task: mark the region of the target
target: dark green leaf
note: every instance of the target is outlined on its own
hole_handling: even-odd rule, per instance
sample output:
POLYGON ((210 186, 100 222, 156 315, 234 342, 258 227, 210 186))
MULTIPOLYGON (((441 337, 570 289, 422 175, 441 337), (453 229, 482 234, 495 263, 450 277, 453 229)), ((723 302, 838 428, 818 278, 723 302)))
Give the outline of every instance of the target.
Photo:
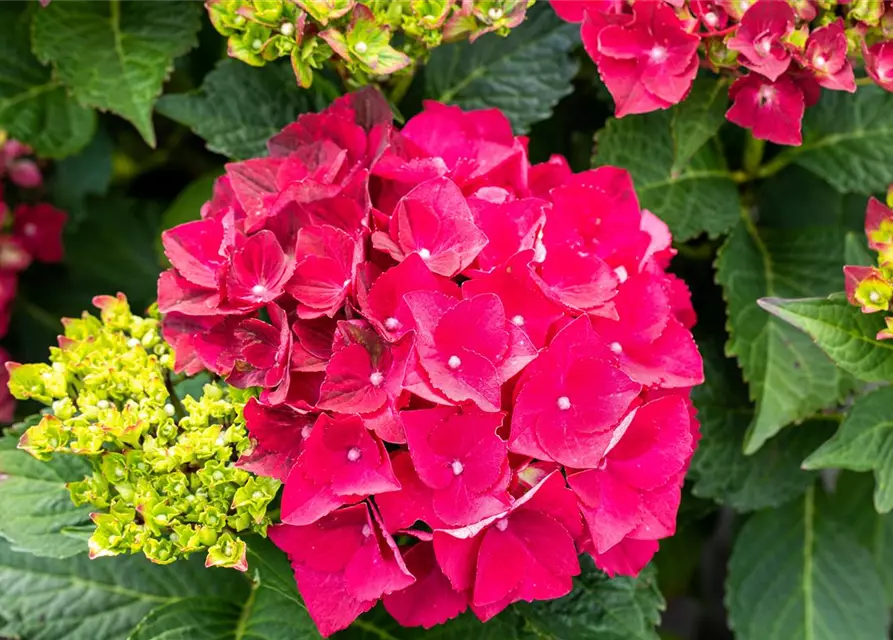
POLYGON ((13 550, 51 557, 63 558, 88 551, 85 542, 63 532, 70 527, 80 525, 89 520, 90 507, 74 507, 64 484, 80 480, 91 471, 86 461, 75 456, 58 455, 48 462, 38 461, 29 454, 16 448, 17 438, 10 436, 0 437, 0 536, 9 541, 13 550))
POLYGON ((786 152, 794 162, 821 176, 840 192, 858 192, 866 195, 883 191, 893 180, 893 95, 874 85, 861 87, 854 95, 826 90, 817 104, 807 110, 803 125, 804 137, 803 145, 786 152))
POLYGON ((876 486, 871 474, 844 472, 838 476, 835 486, 835 495, 828 508, 829 514, 836 519, 838 523, 851 529, 860 543, 871 555, 885 588, 888 607, 893 605, 893 514, 878 514, 872 503, 872 495, 876 486))
POLYGON ((234 159, 242 159, 266 155, 266 141, 286 125, 294 121, 301 113, 318 110, 325 106, 322 96, 314 91, 302 89, 296 85, 293 72, 288 64, 269 64, 261 68, 253 68, 237 60, 223 60, 206 78, 200 90, 194 93, 166 95, 158 103, 157 112, 191 128, 195 133, 206 141, 208 149, 234 159))
POLYGON ((205 597, 177 600, 154 610, 144 619, 130 636, 130 640, 153 640, 161 638, 168 640, 243 640, 248 637, 269 640, 316 640, 320 637, 298 594, 293 576, 286 556, 266 540, 256 538, 251 540, 249 547, 249 575, 252 589, 244 601, 205 597))
MULTIPOLYGON (((614 165, 627 169, 632 174, 642 206, 656 214, 669 225, 675 240, 682 241, 706 232, 711 238, 724 233, 739 217, 740 204, 736 183, 716 142, 708 142, 718 127, 713 127, 712 111, 716 98, 705 88, 694 98, 703 101, 692 106, 619 119, 611 118, 596 137, 596 151, 592 160, 593 166, 614 165), (701 122, 694 121, 700 107, 705 113, 701 122)), ((713 88, 723 86, 713 82, 713 88)))
POLYGON ((816 502, 815 489, 810 489, 803 499, 773 510, 764 511, 752 516, 738 534, 730 561, 727 585, 727 602, 730 624, 738 640, 838 640, 845 638, 864 640, 884 640, 887 636, 888 613, 882 584, 870 555, 859 543, 854 533, 825 514, 816 502))
POLYGON ((724 357, 719 338, 698 343, 705 363, 705 383, 693 389, 692 397, 698 412, 702 438, 693 460, 691 474, 695 481, 692 491, 698 497, 711 498, 738 511, 747 511, 777 506, 802 494, 813 483, 816 473, 801 470, 802 459, 833 434, 836 423, 830 420, 810 420, 799 426, 785 430, 752 455, 745 455, 742 446, 747 428, 753 419, 754 412, 739 370, 734 361, 724 357))
POLYGON ((893 411, 893 388, 885 387, 858 399, 849 411, 835 436, 825 443, 804 461, 804 467, 809 469, 842 468, 858 471, 874 471, 876 482, 874 504, 878 512, 887 513, 893 509, 893 411))
POLYGON ((786 425, 803 419, 820 409, 833 404, 851 387, 851 381, 807 337, 789 325, 759 308, 757 300, 766 296, 826 295, 839 286, 843 256, 842 237, 839 229, 833 226, 795 229, 757 229, 749 219, 744 219, 732 232, 721 249, 717 261, 717 279, 724 289, 731 337, 727 345, 727 353, 737 357, 749 386, 750 397, 756 401, 756 411, 745 440, 745 451, 752 454, 786 425))
POLYGON ((155 146, 155 136, 151 120, 153 106, 173 66, 174 59, 196 46, 202 6, 193 2, 123 2, 112 0, 108 2, 78 1, 54 2, 36 13, 33 26, 33 48, 38 58, 53 65, 57 78, 69 88, 74 98, 81 104, 111 111, 131 121, 149 145, 155 146))
POLYGON ((675 146, 674 159, 670 174, 681 174, 697 151, 717 134, 725 119, 725 113, 728 106, 728 88, 725 82, 718 81, 713 77, 696 79, 691 91, 684 101, 672 110, 672 129, 675 146))
POLYGON ((0 615, 9 622, 2 633, 32 640, 123 640, 146 614, 155 609, 190 597, 219 598, 242 603, 248 596, 248 586, 242 575, 232 570, 206 569, 201 558, 195 556, 190 560, 163 567, 152 564, 142 557, 130 556, 90 560, 85 554, 63 560, 43 558, 13 551, 8 543, 0 541, 0 615))
POLYGON ((68 225, 69 231, 77 227, 87 215, 86 201, 89 196, 104 196, 109 188, 112 175, 113 142, 103 127, 100 127, 90 143, 79 153, 55 163, 49 189, 54 204, 67 212, 70 218, 68 225))
POLYGON ((585 638, 597 638, 601 640, 657 640, 658 636, 656 631, 665 603, 658 588, 656 573, 650 565, 637 578, 619 577, 611 579, 586 560, 583 564, 583 574, 576 579, 572 593, 558 600, 515 605, 517 610, 537 637, 559 640, 575 640, 585 638))
POLYGON ((845 241, 845 261, 847 265, 868 266, 874 266, 876 263, 876 258, 869 251, 864 234, 860 234, 855 232, 848 232, 845 241))
POLYGON ((579 41, 579 26, 562 21, 546 3, 540 3, 529 10, 527 20, 504 38, 490 33, 472 44, 467 42, 445 45, 434 51, 425 69, 426 96, 444 103, 455 104, 465 109, 499 108, 508 117, 517 133, 525 133, 531 124, 548 118, 557 102, 572 91, 571 81, 577 70, 577 64, 569 57, 569 52, 579 41))
POLYGON ((6 130, 10 136, 32 146, 39 155, 51 158, 60 158, 77 152, 89 142, 96 128, 96 113, 91 109, 85 108, 70 100, 59 79, 53 77, 50 69, 42 65, 32 54, 30 36, 32 10, 40 10, 23 2, 1 2, 0 7, 0 59, 3 63, 0 67, 0 129, 6 130))
POLYGON ((815 342, 840 367, 865 381, 893 381, 893 344, 887 340, 876 340, 875 335, 886 326, 880 314, 865 314, 857 307, 849 303, 844 295, 840 294, 827 298, 786 299, 769 298, 758 301, 762 307, 782 320, 807 333, 815 342))

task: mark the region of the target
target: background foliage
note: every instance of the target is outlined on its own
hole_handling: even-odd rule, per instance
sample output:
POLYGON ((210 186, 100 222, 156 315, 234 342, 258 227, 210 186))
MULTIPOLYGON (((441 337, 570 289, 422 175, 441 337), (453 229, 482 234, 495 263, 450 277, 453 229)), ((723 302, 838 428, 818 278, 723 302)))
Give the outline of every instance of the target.
MULTIPOLYGON (((572 595, 554 602, 514 607, 485 626, 466 616, 432 632, 399 629, 378 609, 338 636, 349 639, 484 638, 624 639, 737 637, 743 640, 885 638, 893 598, 893 481, 892 360, 889 344, 871 340, 882 322, 829 295, 843 289, 842 266, 866 261, 862 221, 867 198, 893 183, 893 95, 867 85, 854 94, 829 93, 807 114, 801 148, 756 147, 743 130, 726 124, 727 88, 713 77, 700 78, 688 100, 667 111, 617 120, 593 67, 579 46, 578 27, 560 21, 543 1, 505 41, 494 35, 437 49, 395 109, 406 119, 428 98, 472 108, 500 107, 529 141, 534 161, 562 152, 577 170, 608 163, 630 170, 643 205, 670 224, 679 254, 672 266, 692 288, 707 382, 693 392, 704 434, 687 484, 678 531, 639 578, 610 580, 588 566, 572 595)), ((225 161, 263 154, 265 139, 300 113, 321 109, 344 89, 337 77, 321 74, 308 90, 299 89, 286 62, 255 69, 229 58, 198 2, 53 2, 47 8, 24 2, 0 2, 0 127, 52 160, 47 197, 71 213, 65 265, 32 267, 22 282, 7 346, 17 360, 42 361, 63 316, 78 315, 96 293, 124 291, 138 309, 151 303, 163 261, 157 241, 161 230, 196 217, 225 161)), ((206 569, 192 562, 157 568, 136 557, 89 561, 83 552, 86 511, 71 506, 63 484, 82 472, 72 460, 40 464, 14 448, 15 432, 0 437, 0 636, 27 640, 316 638, 284 557, 263 540, 252 545, 249 574, 206 569)))

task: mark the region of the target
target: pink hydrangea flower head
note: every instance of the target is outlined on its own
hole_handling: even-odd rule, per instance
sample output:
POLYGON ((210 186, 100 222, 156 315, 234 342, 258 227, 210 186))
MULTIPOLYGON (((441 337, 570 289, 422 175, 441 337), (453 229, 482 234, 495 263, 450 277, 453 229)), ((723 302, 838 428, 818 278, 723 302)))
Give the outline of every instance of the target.
POLYGON ((758 0, 746 10, 735 34, 728 42, 729 48, 742 54, 741 62, 745 66, 774 82, 790 67, 792 57, 783 40, 794 28, 795 18, 793 10, 788 2, 777 2, 773 0, 758 0))
MULTIPOLYGON (((470 112, 432 102, 398 131, 378 93, 367 90, 338 101, 320 114, 302 117, 270 142, 270 157, 228 165, 200 219, 165 232, 164 246, 173 267, 158 280, 164 334, 175 347, 177 370, 195 373, 205 368, 237 386, 259 390, 243 411, 252 444, 237 466, 284 481, 280 519, 269 535, 288 554, 310 615, 324 635, 341 630, 380 600, 399 624, 429 628, 469 610, 486 621, 513 602, 557 598, 571 591, 582 553, 590 553, 607 572, 633 574, 652 558, 659 538, 672 533, 680 486, 698 435, 687 394, 703 378, 701 360, 689 330, 695 320, 687 287, 666 270, 674 254, 669 227, 640 205, 628 172, 610 166, 575 174, 561 156, 532 167, 524 139, 513 135, 508 119, 496 110, 470 112)), ((680 98, 690 85, 689 36, 668 4, 593 0, 561 11, 615 30, 604 37, 614 63, 628 66, 641 97, 658 74, 672 76, 680 98), (667 48, 667 60, 656 67, 638 51, 654 46, 667 48)), ((668 94, 653 94, 665 107, 668 94)))
POLYGON ((730 89, 730 93, 733 103, 726 115, 728 120, 745 128, 750 129, 754 137, 785 145, 798 145, 802 144, 801 124, 806 105, 802 89, 789 76, 784 76, 773 82, 755 73, 751 73, 736 80, 730 89))
POLYGON ((698 37, 687 32, 671 7, 661 2, 638 2, 633 5, 633 12, 630 18, 621 22, 586 12, 582 30, 584 46, 597 65, 601 76, 615 101, 617 117, 667 108, 681 101, 689 92, 698 68, 697 48, 700 41, 698 37))

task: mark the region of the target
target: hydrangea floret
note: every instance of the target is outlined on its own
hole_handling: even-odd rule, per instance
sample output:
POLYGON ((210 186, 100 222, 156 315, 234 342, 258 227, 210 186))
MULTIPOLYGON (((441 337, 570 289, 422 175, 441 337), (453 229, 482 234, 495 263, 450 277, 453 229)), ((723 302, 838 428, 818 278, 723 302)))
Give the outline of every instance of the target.
POLYGON ((75 505, 91 504, 98 510, 90 515, 96 528, 89 540, 90 558, 141 552, 154 563, 165 564, 198 551, 207 551, 207 565, 246 569, 246 545, 241 536, 250 532, 265 534, 270 519, 266 509, 279 490, 279 480, 256 476, 235 466, 236 459, 250 447, 242 410, 251 393, 215 381, 205 384, 200 395, 178 397, 175 386, 186 381, 172 374, 174 355, 161 337, 156 312, 145 318, 132 314, 125 296, 99 296, 93 301, 101 311, 101 319, 85 313, 81 319, 66 319, 58 347, 51 348, 50 364, 8 364, 11 392, 19 399, 33 399, 50 407, 23 435, 18 446, 42 461, 56 455, 77 455, 91 462, 92 474, 67 486, 75 505))
MULTIPOLYGON (((878 253, 877 266, 848 265, 844 269, 847 296, 850 303, 860 307, 864 313, 890 312, 893 307, 893 185, 888 192, 886 205, 875 198, 870 198, 866 212, 865 231, 870 249, 878 253)), ((893 338, 893 317, 887 316, 885 320, 886 327, 877 334, 876 339, 881 340, 893 338)))
POLYGON ((681 486, 699 435, 688 391, 703 380, 702 361, 689 330, 695 320, 686 284, 665 271, 674 253, 668 226, 640 206, 628 172, 610 166, 574 174, 562 156, 531 166, 524 138, 514 136, 509 122, 499 110, 469 111, 432 102, 398 130, 385 99, 372 88, 340 98, 322 113, 304 115, 269 141, 269 156, 230 164, 199 219, 163 233, 164 248, 172 266, 158 281, 164 336, 175 347, 175 370, 188 373, 208 369, 238 388, 261 388, 243 410, 254 448, 240 459, 240 467, 284 481, 280 523, 270 528, 270 538, 289 555, 308 612, 325 636, 345 627, 379 601, 402 625, 432 627, 470 609, 485 622, 513 602, 558 598, 570 592, 582 552, 609 574, 635 575, 651 560, 660 539, 673 534, 681 486))
POLYGON ((505 35, 524 20, 527 9, 535 0, 207 0, 206 4, 212 23, 221 34, 228 37, 229 55, 258 67, 282 57, 289 57, 298 82, 303 87, 311 86, 314 69, 321 69, 326 61, 333 60, 338 69, 356 85, 364 84, 372 78, 382 78, 408 68, 416 61, 423 61, 432 49, 443 43, 467 38, 472 41, 484 34, 492 32, 505 35))
MULTIPOLYGON (((18 286, 19 274, 34 262, 53 263, 61 262, 64 256, 62 232, 67 220, 66 213, 40 200, 40 190, 43 185, 43 176, 30 148, 0 131, 0 339, 7 335, 18 286)), ((0 346, 0 424, 13 421, 16 404, 7 388, 8 378, 4 364, 10 360, 8 352, 0 346)))
POLYGON ((880 0, 846 2, 829 0, 552 0, 552 6, 561 18, 580 24, 583 43, 615 101, 617 117, 668 108, 686 98, 699 69, 706 67, 730 79, 731 106, 726 115, 728 120, 751 131, 754 137, 785 145, 801 145, 801 122, 806 108, 818 101, 822 88, 853 93, 857 88, 853 65, 861 60, 870 79, 880 87, 893 92, 893 4, 880 0))

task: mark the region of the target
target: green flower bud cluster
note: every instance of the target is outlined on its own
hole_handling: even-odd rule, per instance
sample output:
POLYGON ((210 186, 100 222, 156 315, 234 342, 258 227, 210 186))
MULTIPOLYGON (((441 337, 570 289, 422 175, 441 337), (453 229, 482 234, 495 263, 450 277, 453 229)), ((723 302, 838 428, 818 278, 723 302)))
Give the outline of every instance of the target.
POLYGON ((125 296, 101 296, 93 301, 101 311, 101 319, 85 313, 80 319, 64 319, 64 335, 50 352, 50 364, 10 364, 10 389, 15 398, 38 400, 49 406, 39 423, 27 429, 18 446, 43 461, 58 453, 84 456, 91 463, 93 474, 67 486, 74 504, 92 504, 101 511, 90 515, 97 528, 89 540, 90 557, 142 552, 154 563, 166 564, 197 551, 207 551, 206 565, 246 569, 246 545, 239 535, 252 532, 265 535, 270 519, 266 509, 279 490, 279 480, 256 476, 233 465, 240 455, 251 447, 242 411, 252 393, 215 382, 205 384, 200 397, 178 397, 174 387, 183 382, 173 374, 173 352, 161 337, 157 313, 153 308, 148 318, 132 314, 125 296))
POLYGON ((256 67, 285 56, 289 57, 299 84, 308 88, 312 82, 314 69, 320 69, 326 61, 333 59, 338 69, 356 84, 362 84, 374 77, 383 77, 408 69, 414 60, 424 60, 430 51, 441 44, 467 38, 473 40, 485 33, 494 32, 504 36, 524 20, 527 8, 536 0, 207 0, 206 5, 213 25, 228 41, 229 55, 256 67), (396 36, 397 48, 391 45, 391 34, 396 36))

